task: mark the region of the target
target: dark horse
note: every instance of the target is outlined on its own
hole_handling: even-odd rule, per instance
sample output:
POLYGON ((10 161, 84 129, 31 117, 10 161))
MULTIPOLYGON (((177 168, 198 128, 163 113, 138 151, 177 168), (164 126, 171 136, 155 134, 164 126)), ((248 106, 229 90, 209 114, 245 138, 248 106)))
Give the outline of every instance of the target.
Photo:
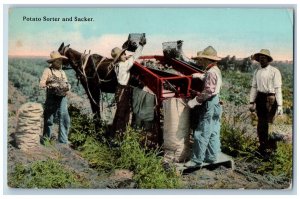
MULTIPOLYGON (((90 102, 92 111, 94 113, 94 117, 96 128, 100 128, 100 118, 101 120, 100 111, 100 96, 101 92, 111 93, 115 93, 118 82, 114 69, 114 64, 113 60, 97 54, 89 54, 81 53, 69 47, 70 45, 65 46, 63 42, 58 50, 60 54, 65 56, 69 59, 65 61, 64 65, 69 65, 75 70, 77 78, 81 83, 85 90, 90 102)), ((157 136, 159 127, 159 119, 156 119, 155 126, 155 133, 150 137, 146 139, 150 140, 154 143, 153 146, 157 143, 161 143, 162 138, 157 136)), ((140 85, 136 82, 130 85, 140 85)), ((159 118, 156 110, 156 118, 159 118)))
POLYGON ((114 65, 113 60, 97 54, 89 54, 81 53, 69 47, 70 44, 65 46, 63 42, 58 50, 60 54, 65 56, 69 59, 63 64, 65 65, 69 64, 76 72, 76 76, 81 83, 85 90, 90 102, 92 111, 94 115, 94 119, 99 122, 101 118, 100 113, 100 96, 101 92, 114 93, 116 89, 117 85, 117 80, 116 75, 114 71, 114 65))

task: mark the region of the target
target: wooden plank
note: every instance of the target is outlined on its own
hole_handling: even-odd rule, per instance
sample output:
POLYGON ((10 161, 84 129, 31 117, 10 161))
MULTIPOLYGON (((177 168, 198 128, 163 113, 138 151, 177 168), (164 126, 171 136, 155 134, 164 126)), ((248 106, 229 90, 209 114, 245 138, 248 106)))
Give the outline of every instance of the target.
POLYGON ((218 156, 217 161, 216 161, 212 163, 202 163, 204 164, 200 167, 196 168, 188 168, 184 166, 184 163, 177 163, 175 164, 176 168, 176 170, 183 174, 190 173, 198 170, 202 168, 216 168, 220 166, 226 166, 224 167, 229 168, 233 170, 234 170, 234 161, 232 157, 228 155, 221 152, 218 156))

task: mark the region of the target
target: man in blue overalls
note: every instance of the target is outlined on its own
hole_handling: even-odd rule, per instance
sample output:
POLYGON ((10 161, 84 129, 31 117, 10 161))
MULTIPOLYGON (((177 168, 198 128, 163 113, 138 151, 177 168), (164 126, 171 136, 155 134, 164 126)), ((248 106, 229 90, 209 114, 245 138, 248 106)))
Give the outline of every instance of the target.
POLYGON ((221 72, 216 63, 221 59, 217 55, 216 51, 213 47, 209 46, 202 51, 197 53, 197 57, 192 58, 197 61, 199 65, 206 67, 204 75, 199 73, 193 74, 193 78, 201 78, 204 82, 204 90, 193 99, 188 102, 188 106, 191 108, 197 108, 199 116, 196 127, 194 131, 194 140, 192 152, 191 160, 187 162, 184 166, 188 168, 192 168, 201 167, 204 161, 205 162, 211 163, 216 161, 219 152, 221 151, 220 146, 220 123, 222 108, 219 102, 219 94, 222 83, 222 77, 221 72))
POLYGON ((50 55, 51 59, 46 61, 51 65, 45 69, 42 75, 40 82, 39 88, 46 89, 46 99, 44 113, 44 123, 43 136, 41 141, 43 145, 46 139, 51 139, 55 138, 56 139, 52 132, 52 127, 54 123, 54 118, 57 113, 59 122, 59 127, 58 142, 64 144, 68 144, 68 136, 71 120, 70 122, 70 117, 68 112, 67 97, 66 98, 67 93, 70 89, 70 85, 68 81, 67 77, 65 73, 62 69, 62 64, 64 59, 68 58, 59 54, 61 53, 54 51, 50 55))

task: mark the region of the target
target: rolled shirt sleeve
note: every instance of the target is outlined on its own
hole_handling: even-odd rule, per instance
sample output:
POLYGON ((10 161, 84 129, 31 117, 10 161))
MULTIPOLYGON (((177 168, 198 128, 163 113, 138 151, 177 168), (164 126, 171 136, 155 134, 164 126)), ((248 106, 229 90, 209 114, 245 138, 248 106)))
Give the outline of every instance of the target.
POLYGON ((281 87, 277 87, 279 88, 275 88, 275 96, 278 106, 282 106, 283 102, 282 96, 282 92, 281 87))
POLYGON ((281 74, 279 70, 275 68, 274 77, 274 87, 275 89, 281 87, 282 85, 282 79, 281 74))
POLYGON ((45 89, 47 85, 46 84, 48 78, 50 73, 51 73, 51 72, 49 68, 46 68, 43 73, 40 80, 39 86, 41 89, 45 89))
POLYGON ((122 67, 126 68, 127 72, 128 71, 130 70, 134 63, 134 61, 135 61, 141 56, 143 48, 143 46, 139 45, 134 54, 124 62, 122 62, 121 61, 120 66, 122 65, 122 67))
POLYGON ((196 98, 199 103, 202 103, 211 97, 212 97, 216 90, 218 78, 216 73, 207 72, 206 75, 205 80, 204 87, 203 91, 199 94, 197 96, 197 98, 196 98))
POLYGON ((117 64, 115 68, 116 76, 117 74, 118 83, 122 85, 127 85, 130 78, 130 70, 132 67, 135 61, 141 56, 142 52, 143 46, 139 45, 137 49, 133 55, 125 61, 123 63, 122 61, 118 63, 117 64))
POLYGON ((250 103, 254 103, 257 95, 257 88, 256 87, 252 87, 250 91, 250 103))

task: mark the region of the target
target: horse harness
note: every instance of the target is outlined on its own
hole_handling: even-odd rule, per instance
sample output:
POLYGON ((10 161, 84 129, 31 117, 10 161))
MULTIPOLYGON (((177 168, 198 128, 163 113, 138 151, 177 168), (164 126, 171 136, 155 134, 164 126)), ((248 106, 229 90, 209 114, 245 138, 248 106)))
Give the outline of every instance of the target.
MULTIPOLYGON (((89 59, 91 55, 89 50, 89 52, 87 55, 85 52, 81 54, 80 58, 81 59, 77 61, 77 63, 81 62, 80 66, 82 67, 80 69, 79 66, 76 70, 77 84, 78 87, 80 79, 84 78, 87 85, 87 93, 90 97, 94 104, 100 107, 96 102, 92 96, 90 91, 88 83, 88 79, 92 79, 95 78, 96 75, 98 80, 99 85, 103 82, 108 82, 112 80, 113 79, 105 80, 105 78, 109 75, 114 68, 115 66, 113 62, 110 63, 110 66, 108 66, 109 70, 106 74, 104 78, 104 79, 101 79, 97 71, 98 69, 106 58, 104 55, 96 66, 95 65, 94 59, 92 58, 93 67, 95 71, 94 76, 88 77, 86 74, 85 70, 89 59)), ((64 56, 65 56, 66 52, 70 49, 68 46, 65 46, 62 51, 64 56)))
MULTIPOLYGON (((84 53, 82 53, 79 61, 76 63, 81 62, 81 68, 78 67, 76 71, 77 75, 78 83, 80 78, 80 77, 84 77, 84 79, 91 79, 95 77, 97 74, 97 78, 100 85, 102 81, 103 82, 108 82, 112 80, 113 79, 105 80, 105 79, 111 72, 114 68, 115 67, 113 62, 110 63, 111 66, 107 67, 109 68, 109 71, 108 71, 103 79, 101 79, 97 71, 99 67, 100 67, 103 62, 103 61, 107 59, 106 57, 102 57, 98 64, 95 67, 95 63, 93 58, 90 59, 92 59, 93 67, 95 71, 94 76, 88 77, 85 72, 85 69, 89 59, 91 55, 90 52, 87 55, 84 51, 84 53)), ((66 47, 64 47, 62 51, 63 51, 63 55, 67 54, 65 53, 70 49, 67 45, 66 47)))

